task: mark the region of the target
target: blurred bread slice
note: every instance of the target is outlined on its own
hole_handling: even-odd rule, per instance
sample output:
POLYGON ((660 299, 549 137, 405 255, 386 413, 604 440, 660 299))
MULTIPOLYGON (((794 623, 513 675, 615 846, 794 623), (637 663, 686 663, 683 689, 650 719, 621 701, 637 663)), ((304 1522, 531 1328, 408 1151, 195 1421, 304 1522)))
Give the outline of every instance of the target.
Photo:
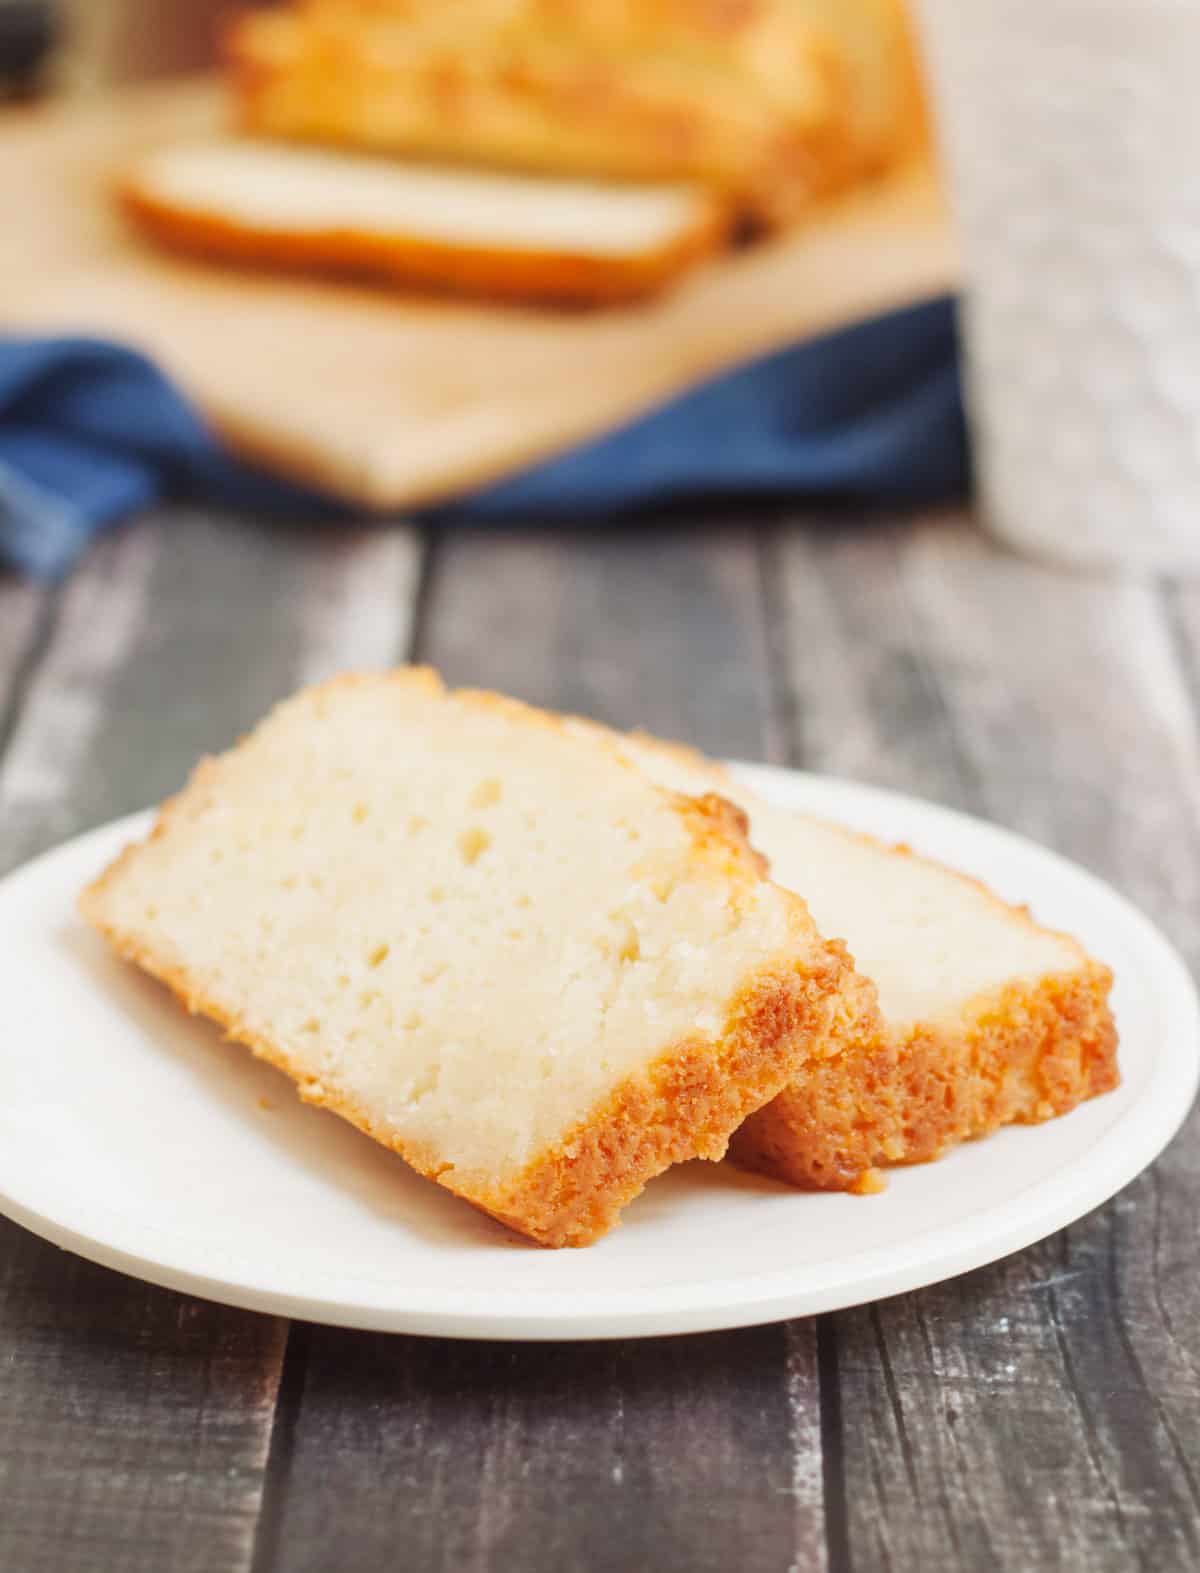
POLYGON ((614 183, 409 164, 346 152, 232 139, 158 149, 127 170, 121 189, 128 213, 157 239, 177 248, 247 263, 370 275, 384 280, 512 298, 584 304, 634 299, 661 290, 722 241, 731 218, 721 199, 697 187, 614 183))
POLYGON ((675 12, 707 13, 700 5, 652 6, 650 24, 585 26, 591 7, 555 6, 556 25, 541 25, 537 6, 364 7, 350 2, 245 14, 229 29, 228 46, 239 123, 249 133, 494 166, 617 179, 697 181, 731 196, 745 215, 771 225, 805 213, 815 196, 843 178, 849 159, 845 81, 831 45, 791 19, 745 53, 731 47, 723 31, 683 22, 675 12))
POLYGON ((767 858, 772 879, 802 894, 822 934, 845 942, 860 972, 877 986, 883 1029, 829 1065, 814 1065, 739 1130, 730 1151, 739 1161, 801 1186, 830 1189, 861 1188, 877 1165, 929 1161, 960 1143, 1014 1122, 1036 1124, 1118 1085, 1117 1036, 1107 1000, 1112 976, 1070 937, 1036 925, 1027 910, 1008 905, 981 883, 903 848, 767 803, 718 766, 687 749, 636 735, 621 743, 627 756, 661 785, 683 792, 718 791, 748 813, 752 843, 767 858))
POLYGON ((715 796, 696 801, 653 786, 604 736, 581 736, 557 718, 489 693, 446 692, 433 672, 413 669, 335 680, 290 699, 229 753, 201 765, 143 843, 131 848, 83 895, 83 913, 126 955, 299 1084, 302 1097, 337 1112, 440 1184, 546 1245, 585 1245, 603 1234, 650 1178, 678 1160, 722 1157, 732 1130, 812 1059, 838 1053, 874 1014, 874 996, 838 948, 822 942, 800 900, 765 879, 737 811, 715 796))

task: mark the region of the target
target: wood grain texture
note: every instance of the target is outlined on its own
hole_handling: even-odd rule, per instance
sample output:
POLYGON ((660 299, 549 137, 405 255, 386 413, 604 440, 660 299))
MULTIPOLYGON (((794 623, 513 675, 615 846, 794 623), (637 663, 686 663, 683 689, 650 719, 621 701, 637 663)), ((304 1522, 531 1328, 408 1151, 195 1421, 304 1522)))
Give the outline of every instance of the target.
POLYGON ((748 529, 714 523, 703 529, 645 524, 598 530, 449 534, 435 546, 421 655, 439 665, 451 683, 500 688, 532 702, 583 713, 621 727, 639 726, 727 755, 758 759, 776 756, 756 535, 748 529))
MULTIPOLYGON (((177 510, 110 538, 95 549, 58 598, 20 695, 0 773, 0 866, 7 867, 77 829, 156 799, 180 784, 200 751, 227 743, 303 676, 361 664, 387 664, 404 647, 415 588, 416 546, 408 535, 286 533, 177 510)), ((62 1254, 11 1224, 0 1222, 0 1568, 29 1573, 242 1573, 251 1563, 286 1332, 285 1324, 151 1288, 62 1254)), ((37 607, 28 604, 24 642, 2 622, 0 660, 21 667, 21 644, 39 638, 37 607)))
POLYGON ((281 1506, 282 1531, 270 1565, 296 1573, 317 1573, 335 1562, 346 1573, 373 1573, 403 1548, 403 1567, 414 1570, 586 1569, 591 1573, 624 1573, 631 1568, 771 1569, 781 1573, 795 1562, 795 1491, 785 1329, 778 1328, 705 1337, 592 1345, 533 1346, 422 1341, 313 1329, 294 1447, 281 1506))
POLYGON ((0 576, 0 756, 17 721, 27 681, 36 663, 41 646, 48 633, 54 602, 53 593, 5 576, 0 576))
POLYGON ((15 675, 33 637, 40 612, 51 597, 49 591, 38 588, 14 577, 0 575, 0 695, 15 675))
MULTIPOLYGON (((802 1323, 733 1334, 609 1346, 470 1346, 311 1329, 288 1362, 295 1409, 278 1452, 257 1570, 375 1569, 401 1544, 406 1570, 623 1570, 639 1568, 815 1573, 826 1565, 815 1328, 802 1323)), ((435 544, 416 652, 455 683, 498 687, 529 699, 696 739, 716 750, 759 756, 770 747, 768 686, 755 539, 748 531, 645 529, 607 533, 450 533, 435 544)))
POLYGON ((248 1567, 285 1328, 270 1318, 235 1312, 144 1286, 44 1245, 3 1222, 0 1238, 0 1565, 17 1573, 89 1573, 100 1568, 129 1573, 216 1573, 248 1567))
MULTIPOLYGON (((1193 1310, 1200 1292, 1200 1252, 1193 1220, 1200 1179, 1196 1116, 1160 1162, 1106 1207, 1052 1240, 967 1278, 834 1319, 848 1556, 854 1568, 1188 1568, 1200 1554, 1196 1459, 1200 1454, 1200 1336, 1193 1310)), ((1200 957, 1197 720, 1157 590, 1075 577, 1000 553, 958 517, 867 532, 792 530, 773 545, 769 584, 787 670, 784 708, 796 762, 933 796, 1015 827, 1096 868, 1164 924, 1195 964, 1200 957)))
POLYGON ((227 746, 295 686, 345 668, 392 664, 406 649, 419 568, 417 541, 409 533, 272 528, 180 509, 103 542, 62 593, 52 639, 28 687, 24 715, 12 734, 2 773, 9 865, 64 837, 115 815, 155 803, 179 787, 200 754, 227 746))

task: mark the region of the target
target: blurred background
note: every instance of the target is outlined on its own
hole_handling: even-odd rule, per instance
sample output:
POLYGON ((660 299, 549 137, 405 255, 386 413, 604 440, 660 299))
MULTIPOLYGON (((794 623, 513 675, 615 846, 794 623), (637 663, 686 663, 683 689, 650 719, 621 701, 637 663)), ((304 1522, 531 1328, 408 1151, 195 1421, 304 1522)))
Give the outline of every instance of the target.
POLYGON ((198 69, 216 60, 219 18, 230 9, 219 0, 77 0, 0 0, 0 69, 10 85, 25 91, 85 92, 109 85, 146 79, 162 73, 198 69))
POLYGON ((46 489, 97 528, 181 484, 245 494, 246 465, 277 480, 276 504, 386 509, 453 509, 455 518, 603 518, 718 496, 878 505, 962 501, 974 484, 980 524, 1010 546, 1053 561, 1136 574, 1200 572, 1200 231, 1190 159, 1200 128, 1188 72, 1200 40, 1195 13, 1177 4, 1030 0, 742 0, 288 0, 229 8, 219 0, 0 0, 0 75, 14 101, 80 106, 53 137, 14 119, 0 142, 0 190, 14 203, 34 167, 45 201, 11 231, 0 333, 97 339, 146 356, 219 443, 173 437, 135 487, 152 400, 101 393, 93 360, 84 379, 104 413, 83 432, 63 429, 67 405, 7 405, 39 438, 0 446, 24 498, 46 489), (91 465, 100 446, 120 461, 82 503, 67 479, 91 465), (136 88, 178 78, 179 94, 139 100, 136 88), (215 152, 189 152, 198 132, 216 140, 215 152))
POLYGON ((0 552, 30 571, 60 571, 83 540, 153 498, 199 492, 319 514, 325 506, 452 510, 455 519, 599 519, 720 495, 924 501, 961 497, 968 469, 949 288, 957 279, 956 248, 933 169, 915 44, 904 0, 755 0, 737 7, 700 0, 296 0, 232 11, 213 0, 0 0, 7 79, 14 104, 45 106, 50 119, 11 118, 0 130, 0 185, 26 217, 12 230, 0 317, 14 378, 0 414, 0 464, 8 464, 11 519, 0 552), (33 171, 42 196, 35 213, 19 198, 33 171), (40 395, 52 366, 55 398, 40 395))

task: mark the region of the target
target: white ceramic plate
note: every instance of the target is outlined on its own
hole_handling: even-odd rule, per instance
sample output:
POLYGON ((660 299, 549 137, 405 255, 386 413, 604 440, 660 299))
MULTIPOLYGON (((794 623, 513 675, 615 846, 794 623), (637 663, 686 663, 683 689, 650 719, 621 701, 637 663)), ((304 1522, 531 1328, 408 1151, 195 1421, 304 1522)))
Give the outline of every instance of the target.
POLYGON ((1123 1084, 1119 1090, 1043 1127, 1006 1130, 932 1165, 893 1172, 887 1192, 872 1198, 797 1193, 724 1165, 693 1163, 661 1177, 625 1212, 623 1226, 590 1250, 549 1252, 530 1246, 432 1184, 331 1115, 300 1105, 285 1079, 180 1010, 156 984, 113 959, 73 914, 77 890, 148 823, 138 815, 65 845, 0 883, 0 996, 6 1001, 0 1047, 0 1211, 56 1244, 149 1281, 252 1309, 372 1329, 452 1336, 525 1339, 596 1338, 676 1333, 748 1325, 851 1305, 918 1287, 995 1260, 1071 1222, 1115 1193, 1157 1155, 1184 1119, 1197 1085, 1200 1022, 1193 986, 1179 958, 1149 923, 1098 880, 1020 838, 937 807, 848 783, 747 766, 745 773, 766 796, 909 843, 984 878, 1010 898, 1030 901, 1037 918, 1072 931, 1115 970, 1123 1084))

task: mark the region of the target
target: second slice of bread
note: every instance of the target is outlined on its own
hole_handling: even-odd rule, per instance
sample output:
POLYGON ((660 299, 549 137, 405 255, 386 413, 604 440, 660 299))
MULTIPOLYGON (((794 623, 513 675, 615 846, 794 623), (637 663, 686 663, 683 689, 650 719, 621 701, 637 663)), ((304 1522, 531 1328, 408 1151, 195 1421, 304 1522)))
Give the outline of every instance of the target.
POLYGON ((845 941, 859 969, 878 989, 883 1026, 833 1063, 812 1066, 737 1132, 731 1151, 740 1162, 801 1186, 824 1189, 869 1188, 875 1166, 933 1160, 960 1143, 1012 1122, 1042 1122, 1118 1085, 1116 1030, 1107 1000, 1112 976, 1070 937, 1039 926, 1023 908, 1010 907, 979 882, 908 850, 765 802, 720 767, 687 749, 634 735, 621 746, 658 783, 686 792, 720 791, 749 813, 751 842, 767 857, 772 878, 803 894, 822 933, 845 941))
POLYGON ((145 842, 128 850, 83 896, 83 913, 117 948, 298 1083, 303 1098, 334 1110, 449 1189, 546 1245, 585 1245, 605 1232, 652 1175, 685 1158, 720 1158, 734 1129, 810 1062, 839 1053, 874 1015, 873 991, 856 976, 840 947, 822 942, 800 900, 764 879, 737 811, 715 795, 694 799, 655 787, 602 736, 581 736, 555 718, 489 694, 446 693, 431 672, 337 680, 286 702, 235 750, 202 765, 145 842))

